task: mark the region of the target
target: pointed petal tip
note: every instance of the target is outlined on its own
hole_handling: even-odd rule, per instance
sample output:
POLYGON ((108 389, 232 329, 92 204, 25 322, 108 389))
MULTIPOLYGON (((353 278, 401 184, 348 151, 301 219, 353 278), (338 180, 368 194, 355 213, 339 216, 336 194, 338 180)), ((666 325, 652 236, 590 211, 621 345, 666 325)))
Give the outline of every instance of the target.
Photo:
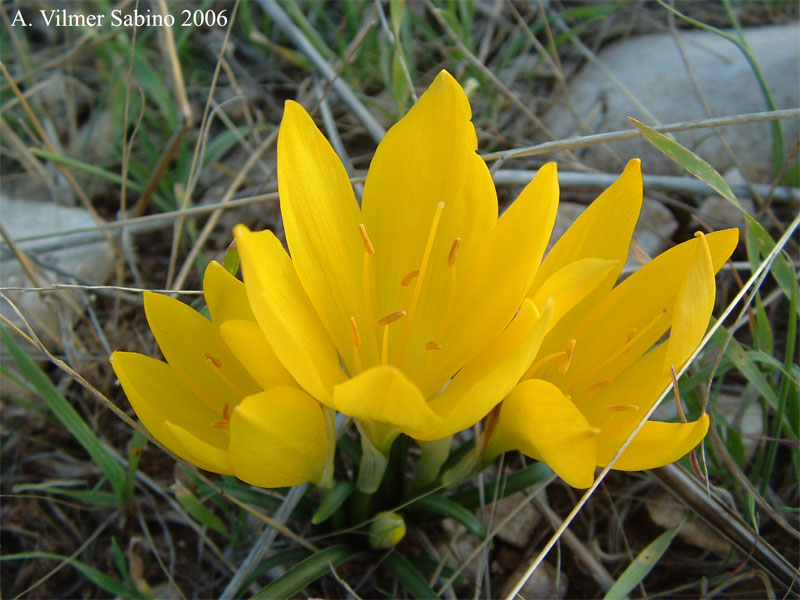
POLYGON ((233 233, 234 237, 237 242, 243 237, 247 236, 248 234, 252 233, 250 229, 246 226, 242 224, 236 224, 233 229, 233 233))

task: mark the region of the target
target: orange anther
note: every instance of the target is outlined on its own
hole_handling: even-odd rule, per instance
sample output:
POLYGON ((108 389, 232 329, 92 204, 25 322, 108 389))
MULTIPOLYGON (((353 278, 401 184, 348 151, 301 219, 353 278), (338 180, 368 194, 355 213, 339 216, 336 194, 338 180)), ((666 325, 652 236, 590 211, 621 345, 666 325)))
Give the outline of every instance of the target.
POLYGON ((612 412, 636 412, 640 410, 640 407, 637 405, 614 405, 608 407, 608 410, 612 412))
POLYGON ((405 310, 399 310, 380 318, 375 321, 376 326, 381 327, 385 326, 398 320, 407 315, 405 310))
POLYGON ((419 274, 419 269, 415 269, 408 273, 401 281, 401 286, 405 287, 409 285, 419 274))
POLYGON ((215 367, 220 368, 222 367, 222 363, 221 360, 215 357, 209 353, 205 353, 204 355, 206 359, 210 361, 215 367))
POLYGON ((448 267, 452 268, 455 265, 457 254, 461 244, 461 237, 456 237, 453 242, 450 250, 448 256, 447 261, 448 267))
POLYGON ((439 342, 430 341, 425 344, 425 349, 428 350, 438 350, 442 348, 441 344, 437 343, 439 342))

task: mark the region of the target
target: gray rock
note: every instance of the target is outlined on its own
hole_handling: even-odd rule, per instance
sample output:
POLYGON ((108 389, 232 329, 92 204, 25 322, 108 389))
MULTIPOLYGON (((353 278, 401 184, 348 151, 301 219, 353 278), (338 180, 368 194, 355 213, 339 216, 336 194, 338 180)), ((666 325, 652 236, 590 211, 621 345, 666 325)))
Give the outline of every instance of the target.
MULTIPOLYGON (((654 118, 662 124, 708 118, 707 113, 699 97, 673 34, 652 34, 632 38, 609 46, 598 54, 598 61, 621 82, 641 106, 635 106, 606 72, 595 64, 589 64, 569 82, 571 100, 577 114, 582 116, 591 131, 582 129, 573 112, 561 101, 543 119, 557 138, 631 128, 627 117, 632 116, 650 125, 655 125, 654 118)), ((702 31, 681 31, 679 36, 694 74, 714 116, 726 116, 766 110, 766 104, 752 70, 741 51, 732 43, 715 34, 702 31)), ((745 29, 745 36, 771 90, 778 109, 800 107, 800 24, 791 24, 745 29)), ((726 127, 722 130, 749 180, 772 171, 772 140, 769 124, 764 122, 726 127)), ((679 167, 643 140, 635 139, 573 151, 589 166, 612 173, 622 164, 612 155, 611 150, 624 159, 640 155, 647 173, 680 174, 679 167)), ((674 133, 680 143, 692 149, 718 169, 725 170, 734 163, 712 128, 674 133)), ((800 119, 781 120, 787 154, 800 135, 800 119)))
MULTIPOLYGON (((701 221, 715 230, 736 227, 740 228, 740 239, 744 239, 746 223, 744 214, 728 200, 719 195, 715 195, 704 198, 695 214, 696 220, 701 221)), ((727 183, 732 186, 745 183, 744 178, 738 169, 733 169, 724 176, 727 183)), ((756 206, 751 198, 739 198, 741 204, 751 215, 755 216, 756 206)))
MULTIPOLYGON (((519 591, 517 597, 533 599, 558 599, 567 597, 568 587, 568 580, 565 574, 546 562, 542 562, 525 583, 519 591)), ((509 595, 518 581, 524 574, 528 567, 527 563, 523 562, 520 566, 508 579, 501 594, 502 598, 509 595)))
MULTIPOLYGON (((113 271, 114 253, 109 243, 105 240, 71 246, 64 246, 42 252, 36 252, 36 246, 42 242, 18 242, 19 247, 40 263, 57 270, 47 269, 37 270, 44 286, 52 282, 75 283, 75 279, 96 284, 105 284, 113 271)), ((96 222, 84 208, 59 206, 49 202, 40 202, 0 196, 0 214, 4 227, 13 240, 71 229, 94 226, 96 222)), ((36 292, 7 290, 6 295, 20 310, 36 332, 51 343, 60 341, 62 328, 72 326, 79 315, 76 293, 64 290, 40 294, 36 292)), ((0 287, 30 287, 34 286, 19 263, 6 246, 2 244, 0 258, 0 287)), ((1 302, 0 307, 1 312, 17 324, 22 322, 7 302, 1 302)))
MULTIPOLYGON (((645 198, 643 202, 641 213, 634 234, 633 239, 649 257, 653 257, 672 245, 672 237, 679 226, 677 221, 670 211, 662 204, 656 201, 645 198)), ((584 205, 573 202, 565 201, 560 203, 550 242, 550 248, 559 239, 585 209, 584 205)), ((632 258, 627 265, 631 270, 638 267, 640 263, 632 258)))

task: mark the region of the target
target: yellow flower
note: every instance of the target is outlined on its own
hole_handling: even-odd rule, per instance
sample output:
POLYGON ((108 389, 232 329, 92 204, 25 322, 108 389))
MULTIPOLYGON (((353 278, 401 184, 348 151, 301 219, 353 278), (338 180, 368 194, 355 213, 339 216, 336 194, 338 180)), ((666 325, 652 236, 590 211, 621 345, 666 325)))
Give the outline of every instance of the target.
POLYGON ((146 292, 144 298, 146 317, 167 363, 136 353, 116 351, 111 355, 111 363, 124 390, 138 416, 151 434, 176 455, 201 468, 221 474, 232 474, 249 483, 265 487, 281 487, 321 481, 329 450, 326 418, 322 406, 298 386, 278 361, 254 320, 242 283, 228 273, 217 263, 212 262, 205 271, 204 290, 211 321, 183 303, 164 295, 146 292))
POLYGON ((303 388, 326 405, 356 419, 359 427, 379 451, 385 453, 401 431, 419 440, 438 440, 477 423, 510 391, 529 366, 543 336, 543 317, 526 295, 542 257, 557 210, 558 192, 556 166, 546 164, 499 220, 495 188, 487 166, 476 153, 477 140, 466 95, 456 81, 443 70, 411 110, 387 134, 372 159, 360 208, 343 165, 303 107, 287 101, 278 142, 278 180, 284 226, 291 259, 270 231, 254 233, 239 225, 234 231, 248 295, 255 317, 281 362, 303 388))
MULTIPOLYGON (((715 298, 714 275, 731 255, 739 238, 735 229, 698 236, 663 253, 612 289, 620 273, 643 199, 639 160, 631 161, 622 176, 584 212, 546 257, 529 294, 538 303, 549 297, 555 312, 540 352, 524 379, 503 402, 488 444, 487 457, 492 458, 512 448, 545 462, 572 487, 590 487, 596 466, 605 467, 672 379, 672 367, 678 372, 699 344, 707 328, 715 298), (669 338, 659 342, 669 329, 669 338)), ((647 422, 613 467, 620 470, 644 470, 675 462, 703 439, 709 423, 707 414, 696 421, 688 423, 647 422)))

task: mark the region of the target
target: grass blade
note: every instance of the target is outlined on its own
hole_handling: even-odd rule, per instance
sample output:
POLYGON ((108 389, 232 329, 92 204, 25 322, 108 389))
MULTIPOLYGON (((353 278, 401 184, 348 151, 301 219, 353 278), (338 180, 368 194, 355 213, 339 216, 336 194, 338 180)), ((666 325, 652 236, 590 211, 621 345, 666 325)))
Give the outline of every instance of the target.
MULTIPOLYGON (((761 257, 767 256, 775 246, 775 242, 762 225, 745 210, 733 193, 729 185, 712 166, 700 157, 674 140, 629 116, 629 120, 648 142, 687 171, 710 186, 742 212, 747 222, 747 246, 754 245, 761 257)), ((791 302, 793 285, 795 280, 793 267, 782 253, 777 256, 770 270, 787 298, 791 302)), ((756 260, 751 268, 756 269, 756 260)))
POLYGON ((487 529, 484 523, 475 515, 459 503, 447 498, 436 495, 431 495, 422 497, 411 505, 414 509, 420 509, 429 511, 445 517, 451 518, 457 521, 466 527, 468 531, 480 539, 485 539, 487 534, 487 529))
POLYGON ((50 409, 69 432, 79 442, 109 481, 119 502, 125 502, 126 474, 122 467, 110 453, 105 449, 100 440, 82 418, 77 411, 57 389, 50 380, 25 352, 20 347, 5 327, 0 327, 0 337, 23 374, 34 387, 50 409))
POLYGON ((256 599, 272 599, 291 598, 307 586, 326 574, 330 573, 331 569, 346 561, 351 560, 359 555, 360 551, 352 549, 350 546, 342 544, 328 548, 316 553, 297 564, 279 578, 263 588, 252 597, 256 599))
POLYGON ((684 523, 681 524, 662 533, 642 551, 626 569, 605 596, 605 600, 621 599, 628 595, 647 575, 658 562, 684 523))
POLYGON ((64 556, 55 553, 35 551, 0 556, 0 561, 15 560, 39 560, 52 559, 67 563, 78 571, 88 579, 102 589, 118 597, 127 598, 141 598, 142 594, 139 590, 111 577, 83 562, 64 556))
POLYGON ((387 567, 395 576, 403 587, 415 598, 419 600, 424 600, 437 597, 436 593, 413 565, 404 555, 397 552, 391 552, 384 562, 387 567))
MULTIPOLYGON (((483 498, 499 500, 534 485, 545 481, 553 475, 552 471, 544 462, 538 462, 518 472, 498 480, 492 481, 484 485, 483 498)), ((478 508, 481 502, 480 490, 476 487, 475 488, 448 496, 448 498, 468 509, 478 508)))
POLYGON ((342 504, 352 493, 355 488, 354 484, 348 481, 336 481, 331 489, 324 497, 319 507, 312 518, 312 523, 316 525, 321 523, 328 519, 342 504))

